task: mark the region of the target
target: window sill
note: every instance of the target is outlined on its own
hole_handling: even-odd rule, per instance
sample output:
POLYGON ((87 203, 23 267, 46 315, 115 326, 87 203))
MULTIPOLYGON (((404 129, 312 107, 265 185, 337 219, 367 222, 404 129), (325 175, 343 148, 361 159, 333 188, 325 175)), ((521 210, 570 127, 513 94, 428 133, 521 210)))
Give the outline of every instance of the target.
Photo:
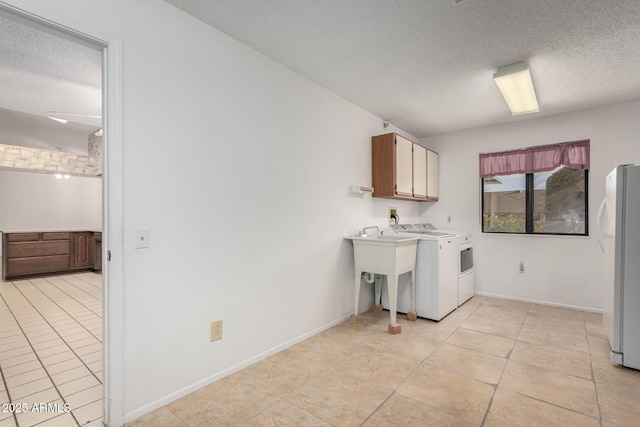
POLYGON ((582 235, 548 234, 538 234, 528 233, 530 234, 522 233, 512 233, 490 232, 481 232, 481 235, 486 236, 503 236, 526 237, 531 237, 554 238, 568 238, 575 239, 573 238, 582 239, 588 239, 592 236, 588 235, 582 235))

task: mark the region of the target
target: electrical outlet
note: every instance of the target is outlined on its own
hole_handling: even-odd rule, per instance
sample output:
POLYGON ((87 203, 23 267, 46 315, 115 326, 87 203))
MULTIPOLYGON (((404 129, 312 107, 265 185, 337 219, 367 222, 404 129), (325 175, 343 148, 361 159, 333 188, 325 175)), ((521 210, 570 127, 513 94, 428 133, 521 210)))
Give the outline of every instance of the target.
POLYGON ((213 342, 222 339, 223 322, 222 320, 218 320, 211 323, 210 336, 210 342, 213 342))
POLYGON ((399 223, 398 208, 396 207, 389 207, 388 222, 391 224, 397 223, 397 220, 399 223))
POLYGON ((525 273, 525 267, 523 262, 521 261, 519 265, 519 273, 525 273))

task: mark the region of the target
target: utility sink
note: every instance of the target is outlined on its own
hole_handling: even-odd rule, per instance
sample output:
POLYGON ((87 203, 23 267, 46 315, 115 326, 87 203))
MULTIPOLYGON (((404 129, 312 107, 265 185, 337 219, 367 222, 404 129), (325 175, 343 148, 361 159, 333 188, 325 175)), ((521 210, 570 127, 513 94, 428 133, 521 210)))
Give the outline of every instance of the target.
POLYGON ((372 235, 356 235, 352 236, 345 237, 348 239, 355 240, 369 241, 376 240, 390 242, 395 242, 415 240, 419 238, 414 237, 396 236, 372 235))
MULTIPOLYGON (((382 275, 386 275, 387 279, 390 307, 390 317, 389 332, 393 334, 401 333, 401 327, 396 323, 397 292, 398 276, 404 273, 411 272, 410 280, 412 303, 414 299, 414 282, 417 244, 420 237, 388 236, 374 234, 376 235, 366 235, 348 236, 344 238, 352 241, 354 249, 355 277, 355 313, 353 317, 356 321, 359 319, 358 312, 360 286, 363 273, 371 273, 375 275, 375 302, 374 309, 381 310, 380 300, 382 281, 382 275)), ((408 314, 408 319, 415 320, 415 304, 413 304, 413 311, 408 314)))
POLYGON ((355 269, 365 272, 395 276, 415 269, 416 251, 418 237, 395 236, 373 235, 367 235, 365 236, 349 236, 345 238, 353 241, 354 251, 355 269))

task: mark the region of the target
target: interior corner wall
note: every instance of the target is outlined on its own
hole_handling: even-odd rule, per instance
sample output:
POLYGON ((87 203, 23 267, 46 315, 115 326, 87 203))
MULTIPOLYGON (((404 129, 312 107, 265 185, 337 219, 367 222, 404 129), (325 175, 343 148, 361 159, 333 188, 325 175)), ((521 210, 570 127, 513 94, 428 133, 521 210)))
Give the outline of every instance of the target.
POLYGON ((19 230, 66 229, 98 229, 102 227, 102 182, 101 178, 72 176, 68 179, 58 179, 52 174, 46 174, 6 169, 0 169, 0 231, 19 230))
MULTIPOLYGON (((89 9, 82 0, 60 0, 56 2, 10 0, 12 4, 29 9, 35 2, 54 23, 61 17, 69 27, 80 26, 85 33, 111 34, 122 42, 123 62, 124 276, 124 421, 129 421, 347 318, 354 310, 354 273, 352 244, 343 237, 367 226, 386 226, 388 206, 398 207, 402 220, 417 220, 425 206, 415 202, 379 199, 348 192, 351 184, 371 186, 371 136, 396 131, 413 138, 396 128, 383 129, 383 121, 164 2, 153 0, 95 0, 89 9), (224 331, 221 341, 209 342, 210 322, 223 319, 224 331), (149 249, 136 249, 135 231, 139 228, 149 229, 149 249)), ((365 283, 359 304, 366 309, 373 303, 373 287, 365 283)))
POLYGON ((440 200, 425 212, 424 219, 436 222, 445 222, 447 216, 451 216, 456 224, 474 233, 474 262, 476 293, 564 306, 600 310, 602 306, 602 255, 596 237, 596 216, 604 194, 605 175, 619 164, 640 163, 640 100, 547 117, 524 120, 505 125, 493 126, 421 139, 421 143, 440 152, 440 200), (481 234, 481 194, 479 174, 479 154, 590 138, 591 164, 589 175, 589 237, 536 236, 481 234), (518 273, 519 262, 524 262, 525 273, 518 273))

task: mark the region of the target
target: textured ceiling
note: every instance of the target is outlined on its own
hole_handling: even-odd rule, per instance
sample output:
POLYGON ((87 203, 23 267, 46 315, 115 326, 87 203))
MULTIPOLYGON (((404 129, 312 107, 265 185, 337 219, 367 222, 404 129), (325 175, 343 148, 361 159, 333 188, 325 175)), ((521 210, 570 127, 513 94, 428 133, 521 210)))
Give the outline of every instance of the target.
POLYGON ((164 0, 380 117, 419 137, 488 125, 538 117, 640 98, 640 0, 466 0, 453 7, 454 0, 189 0, 164 0), (512 117, 491 77, 497 68, 519 61, 529 63, 540 106, 540 112, 532 115, 512 117))
POLYGON ((24 24, 13 19, 8 15, 0 15, 0 143, 83 154, 87 154, 88 135, 101 127, 101 119, 84 116, 101 116, 102 56, 101 51, 76 42, 24 24), (58 116, 71 120, 65 125, 46 118, 52 112, 78 114, 82 116, 58 116))
MULTIPOLYGON (((493 124, 510 122, 640 98, 640 0, 466 0, 453 7, 450 0, 165 0, 371 112, 418 137, 493 124), (540 105, 540 113, 512 118, 492 79, 495 68, 522 60, 529 62, 540 105)), ((101 116, 101 54, 99 50, 25 25, 0 13, 0 143, 61 150, 78 153, 86 151, 86 135, 100 127, 99 119, 71 118, 77 122, 66 126, 42 118, 52 111, 101 116)))

